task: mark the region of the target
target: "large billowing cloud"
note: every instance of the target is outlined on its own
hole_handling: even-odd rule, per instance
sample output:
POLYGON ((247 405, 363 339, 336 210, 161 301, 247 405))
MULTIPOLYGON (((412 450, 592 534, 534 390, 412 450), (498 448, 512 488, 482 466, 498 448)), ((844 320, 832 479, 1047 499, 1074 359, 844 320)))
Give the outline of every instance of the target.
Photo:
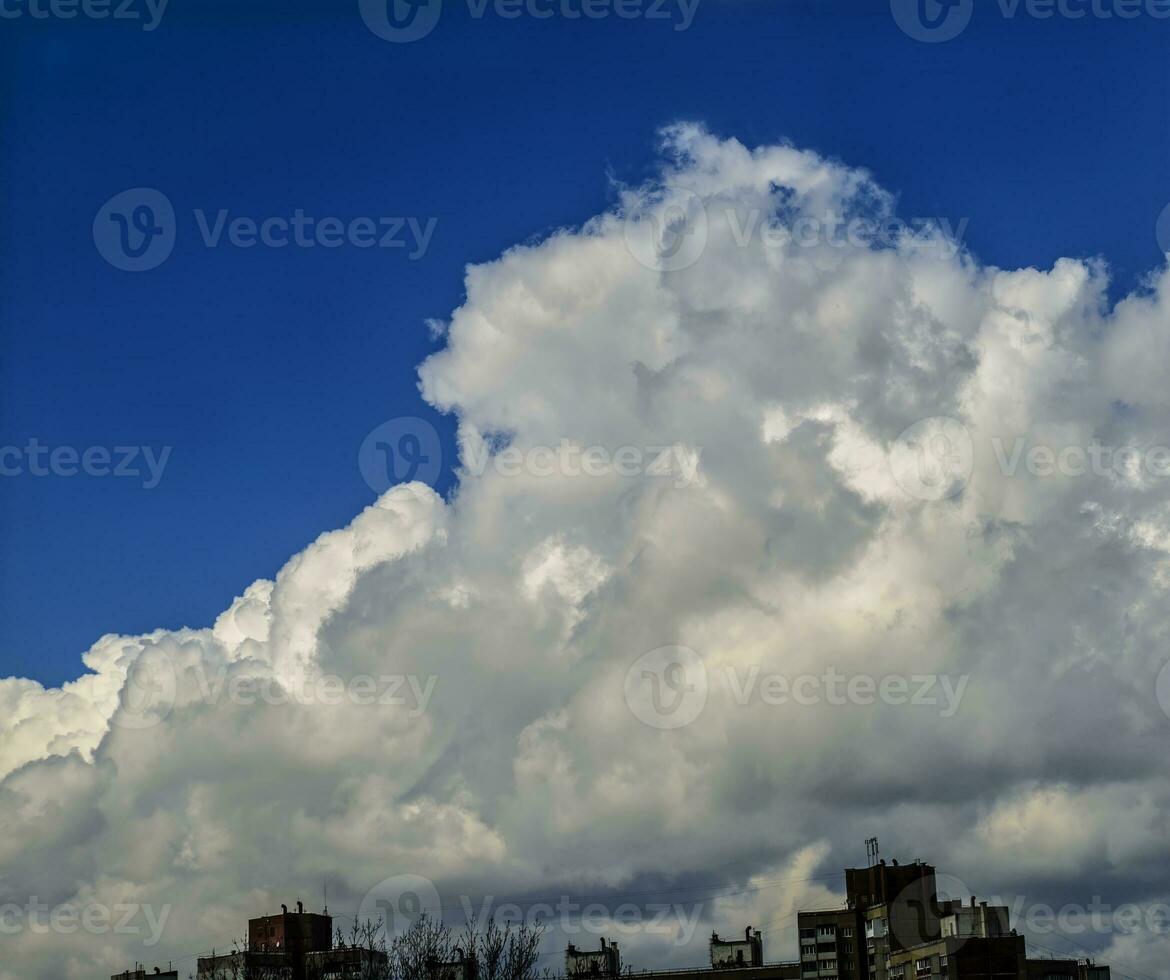
POLYGON ((795 956, 793 908, 837 902, 841 883, 825 874, 860 861, 863 837, 881 835, 884 854, 931 859, 975 890, 1027 904, 1136 904, 1148 921, 1126 929, 1034 933, 1045 948, 1097 950, 1121 971, 1169 978, 1170 942, 1156 911, 1167 899, 1170 717, 1170 676, 1157 680, 1168 655, 1169 429, 1170 272, 1110 308, 1102 265, 1063 259, 1048 271, 986 268, 948 237, 962 222, 896 230, 892 199, 864 173, 784 145, 754 149, 684 125, 665 132, 663 171, 652 185, 621 189, 614 210, 467 271, 467 299, 445 325, 447 346, 420 367, 423 397, 459 420, 461 480, 448 501, 418 483, 392 489, 345 528, 320 537, 270 581, 253 584, 210 628, 102 638, 83 657, 88 673, 57 691, 15 678, 0 683, 0 907, 2 980, 76 980, 110 974, 138 960, 175 960, 239 937, 245 917, 301 898, 314 907, 326 879, 333 909, 352 913, 383 878, 416 874, 432 881, 445 907, 463 896, 601 896, 613 916, 620 902, 701 904, 700 921, 604 927, 640 966, 702 960, 705 930, 762 926, 769 959, 795 956), (99 927, 34 929, 33 899, 52 909, 150 906, 137 934, 99 927), (931 703, 904 703, 932 675, 931 703))

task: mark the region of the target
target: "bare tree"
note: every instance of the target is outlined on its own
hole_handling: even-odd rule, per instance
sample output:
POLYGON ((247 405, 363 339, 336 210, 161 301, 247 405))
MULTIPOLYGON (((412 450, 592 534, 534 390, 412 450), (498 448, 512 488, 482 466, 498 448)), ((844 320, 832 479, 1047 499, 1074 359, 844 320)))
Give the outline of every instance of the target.
POLYGON ((537 980, 539 953, 545 930, 542 924, 531 925, 524 923, 514 927, 509 923, 501 927, 493 918, 489 920, 483 932, 479 933, 469 924, 465 931, 465 941, 470 958, 476 965, 476 978, 464 976, 463 980, 537 980))

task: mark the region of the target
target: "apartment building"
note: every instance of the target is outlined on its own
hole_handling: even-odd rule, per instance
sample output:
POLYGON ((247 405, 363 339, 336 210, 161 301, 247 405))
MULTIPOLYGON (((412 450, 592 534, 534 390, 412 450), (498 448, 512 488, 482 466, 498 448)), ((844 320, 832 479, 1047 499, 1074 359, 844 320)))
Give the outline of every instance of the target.
POLYGON ((600 948, 596 950, 579 949, 571 942, 567 947, 565 957, 565 976, 571 978, 593 978, 616 977, 621 974, 621 960, 617 943, 608 943, 603 937, 600 941, 600 948))
POLYGON ((800 949, 801 977, 810 980, 864 980, 859 966, 862 962, 862 930, 856 909, 839 909, 798 912, 798 933, 800 949))
POLYGON ((387 954, 381 951, 334 945, 331 915, 306 912, 299 901, 295 913, 282 905, 280 914, 249 919, 247 948, 220 955, 198 958, 197 965, 197 980, 337 980, 368 975, 370 967, 387 963, 387 954))
POLYGON ((572 979, 593 976, 612 977, 635 977, 639 980, 801 980, 800 964, 796 962, 778 962, 768 963, 764 961, 763 938, 759 930, 747 927, 742 937, 723 939, 716 933, 712 933, 709 945, 710 966, 660 971, 646 969, 621 973, 621 962, 614 943, 602 942, 600 950, 583 951, 570 944, 566 953, 566 976, 572 979), (610 973, 594 972, 610 969, 610 973))
POLYGON ((760 932, 748 927, 743 938, 723 940, 713 931, 709 945, 709 952, 712 968, 717 969, 748 967, 758 967, 763 965, 762 936, 760 932))
POLYGON ((899 951, 891 955, 887 971, 891 980, 1009 980, 1025 980, 1021 973, 1026 958, 1024 937, 1015 934, 992 937, 976 936, 964 938, 949 936, 935 941, 899 951))
POLYGON ((970 897, 970 901, 940 897, 935 867, 920 861, 905 865, 877 859, 870 867, 846 869, 846 908, 798 913, 802 980, 1110 980, 1110 969, 1088 961, 1028 959, 1024 937, 1011 928, 1009 909, 970 897))

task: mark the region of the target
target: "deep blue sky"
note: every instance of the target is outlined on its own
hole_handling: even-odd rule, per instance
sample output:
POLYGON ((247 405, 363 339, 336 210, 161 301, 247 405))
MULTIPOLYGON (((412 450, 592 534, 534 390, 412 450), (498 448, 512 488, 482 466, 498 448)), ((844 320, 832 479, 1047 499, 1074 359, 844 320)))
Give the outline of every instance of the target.
POLYGON ((424 320, 444 316, 462 300, 462 267, 557 225, 578 222, 613 202, 608 175, 636 180, 653 166, 655 128, 684 117, 752 143, 788 139, 869 169, 902 199, 903 214, 971 218, 965 240, 985 262, 1046 266, 1061 255, 1106 257, 1124 289, 1160 261, 1153 226, 1170 197, 1170 21, 1003 19, 994 3, 979 0, 970 28, 948 44, 921 44, 896 27, 887 0, 703 0, 688 32, 657 20, 472 19, 463 0, 449 0, 435 32, 413 44, 389 44, 366 29, 354 1, 172 0, 159 27, 148 34, 129 21, 0 20, 3 203, 0 309, 0 445, 173 446, 160 486, 147 491, 133 478, 0 477, 0 670, 56 683, 77 675, 79 654, 104 632, 205 625, 254 579, 268 576, 321 531, 342 525, 374 498, 355 464, 358 446, 371 427, 403 413, 429 416, 449 441, 453 421, 435 416, 417 397, 415 366, 433 347, 424 320), (433 216, 439 220, 426 256, 413 262, 394 249, 203 248, 191 217, 194 208, 244 215, 433 216), (91 232, 96 212, 114 194, 140 185, 163 190, 179 215, 175 252, 149 273, 119 272, 98 255, 91 232))

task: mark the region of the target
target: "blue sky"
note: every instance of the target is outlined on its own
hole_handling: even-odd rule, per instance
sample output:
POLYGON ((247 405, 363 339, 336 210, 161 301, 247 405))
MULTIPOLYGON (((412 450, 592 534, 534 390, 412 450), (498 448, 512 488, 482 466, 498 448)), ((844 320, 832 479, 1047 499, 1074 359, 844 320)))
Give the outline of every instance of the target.
POLYGON ((1170 21, 1003 17, 997 4, 978 2, 968 29, 948 43, 924 44, 898 29, 887 0, 703 0, 687 31, 671 20, 471 17, 466 3, 449 1, 434 32, 411 44, 389 44, 367 29, 354 3, 172 1, 154 31, 129 21, 16 17, 0 23, 4 185, 0 445, 172 447, 156 488, 130 477, 0 477, 0 671, 56 683, 77 674, 77 656, 103 633, 205 625, 254 579, 269 576, 319 532, 343 524, 375 497, 357 466, 358 447, 371 428, 400 415, 427 417, 444 439, 442 489, 450 487, 453 423, 420 401, 414 368, 440 344, 425 326, 461 303, 463 267, 561 225, 578 223, 614 202, 613 180, 637 181, 653 168, 657 127, 686 118, 753 145, 785 139, 869 170, 900 197, 902 214, 968 218, 965 242, 985 263, 1048 267, 1060 255, 1105 257, 1124 290, 1160 261, 1154 223, 1170 198, 1170 21), (194 210, 240 216, 414 217, 435 228, 423 255, 410 259, 410 248, 205 247, 194 210), (136 186, 158 188, 174 205, 178 227, 174 251, 158 268, 135 274, 113 268, 94 247, 93 219, 111 196, 136 186))

